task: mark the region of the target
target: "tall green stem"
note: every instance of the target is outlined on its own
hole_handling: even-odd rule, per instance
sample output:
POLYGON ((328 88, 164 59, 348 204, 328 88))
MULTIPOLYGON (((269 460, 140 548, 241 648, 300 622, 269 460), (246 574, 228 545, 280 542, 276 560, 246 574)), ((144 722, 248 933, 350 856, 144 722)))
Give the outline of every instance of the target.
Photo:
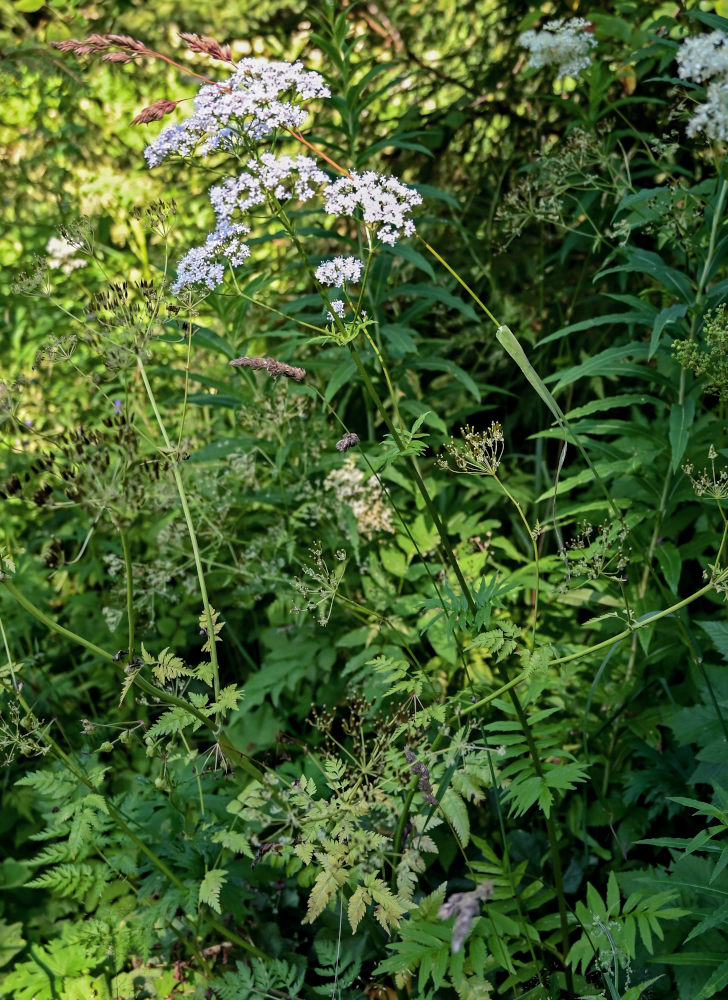
POLYGON ((133 602, 133 568, 131 557, 128 535, 125 529, 121 527, 120 532, 125 565, 126 579, 126 597, 128 629, 128 657, 130 663, 134 658, 135 626, 135 616, 133 602))
POLYGON ((166 449, 172 463, 172 470, 189 535, 197 574, 201 598, 207 622, 207 630, 210 649, 210 658, 213 674, 213 685, 215 701, 219 699, 219 671, 213 613, 208 597, 205 577, 202 565, 196 533, 178 465, 179 453, 173 449, 160 413, 142 360, 138 357, 138 367, 151 406, 164 441, 166 449))
MULTIPOLYGON (((557 833, 552 813, 545 820, 549 843, 554 880, 558 902, 564 966, 568 990, 573 991, 573 978, 570 968, 565 964, 569 948, 568 918, 564 892, 562 868, 559 854, 557 833)), ((477 614, 477 608, 468 584, 463 575, 433 501, 416 464, 410 456, 410 469, 433 522, 444 550, 470 610, 473 614, 477 614)), ((398 447, 403 450, 403 444, 367 372, 355 347, 349 343, 349 348, 365 387, 398 447)), ((532 731, 524 710, 513 687, 509 685, 508 690, 526 740, 536 773, 539 778, 543 778, 543 769, 532 731)), ((395 835, 395 854, 401 850, 401 840, 411 802, 409 797, 398 826, 399 841, 395 835)), ((505 664, 501 662, 498 667, 507 685, 509 681, 505 664)))

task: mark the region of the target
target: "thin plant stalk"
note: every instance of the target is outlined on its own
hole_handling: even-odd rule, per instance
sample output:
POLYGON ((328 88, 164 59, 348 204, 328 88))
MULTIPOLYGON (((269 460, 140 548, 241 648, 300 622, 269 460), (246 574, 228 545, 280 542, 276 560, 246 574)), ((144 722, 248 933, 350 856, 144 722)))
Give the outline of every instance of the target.
POLYGON ((213 613, 208 596, 204 571, 202 565, 196 533, 178 465, 179 451, 175 454, 160 413, 142 360, 138 357, 138 368, 149 400, 171 461, 171 466, 190 539, 202 602, 206 618, 209 643, 215 701, 219 698, 220 681, 213 613))

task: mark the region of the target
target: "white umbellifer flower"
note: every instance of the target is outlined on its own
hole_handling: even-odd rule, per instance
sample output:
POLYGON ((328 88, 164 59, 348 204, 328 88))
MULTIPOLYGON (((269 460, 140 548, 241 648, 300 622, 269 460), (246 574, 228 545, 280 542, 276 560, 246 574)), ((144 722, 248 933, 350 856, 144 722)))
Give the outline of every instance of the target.
POLYGON ((677 58, 679 77, 698 83, 709 81, 706 102, 697 106, 696 112, 687 127, 687 135, 691 137, 702 131, 709 140, 728 141, 728 34, 721 31, 715 31, 708 34, 685 39, 680 47, 677 58))
POLYGON ((716 76, 728 77, 728 35, 722 31, 716 30, 709 34, 696 36, 688 38, 683 41, 677 54, 678 72, 680 77, 700 84, 716 76))
POLYGON ((710 140, 728 141, 728 77, 718 81, 714 81, 709 84, 707 90, 707 101, 699 105, 695 114, 688 124, 687 129, 688 136, 693 137, 699 132, 704 132, 710 140))
POLYGON ((363 268, 363 262, 355 256, 348 257, 337 257, 332 260, 324 262, 317 267, 315 274, 316 279, 323 285, 341 287, 347 282, 355 283, 359 281, 363 268))
POLYGON ((541 30, 528 30, 519 36, 518 42, 531 53, 528 65, 536 69, 555 64, 557 78, 566 76, 577 77, 581 71, 589 66, 591 62, 590 51, 598 42, 587 29, 591 27, 590 22, 583 18, 578 17, 567 20, 558 19, 547 22, 541 30))
POLYGON ((159 135, 144 151, 149 167, 155 167, 171 154, 186 156, 194 152, 205 155, 218 149, 230 148, 236 139, 252 143, 278 129, 299 129, 308 115, 299 102, 313 98, 330 96, 330 92, 319 73, 305 70, 300 62, 292 63, 250 58, 239 61, 232 77, 218 85, 204 85, 195 97, 193 114, 181 123, 165 127, 159 135))
POLYGON ((327 311, 331 320, 335 320, 336 317, 343 319, 345 312, 345 301, 337 299, 330 302, 330 307, 327 311))
POLYGON ((87 266, 88 261, 75 256, 79 246, 62 237, 50 237, 46 245, 46 251, 48 255, 47 262, 49 269, 60 269, 65 275, 69 275, 78 268, 87 266))
POLYGON ((391 176, 380 175, 373 171, 358 173, 353 170, 349 176, 340 178, 328 186, 324 193, 324 207, 329 214, 353 216, 359 208, 364 222, 371 225, 379 225, 375 235, 383 242, 393 246, 400 237, 413 235, 415 231, 414 223, 409 217, 413 208, 422 202, 421 194, 391 176))
POLYGON ((240 265, 250 254, 250 249, 243 241, 243 237, 250 232, 250 228, 240 223, 219 228, 209 235, 204 246, 190 249, 179 262, 177 280, 171 288, 176 295, 184 288, 191 285, 204 285, 211 290, 223 282, 226 260, 234 266, 240 265))
POLYGON ((238 176, 226 179, 223 183, 210 189, 210 199, 216 214, 218 227, 230 224, 234 211, 245 213, 251 209, 265 203, 265 192, 269 191, 281 202, 295 196, 301 203, 314 196, 319 188, 329 183, 329 177, 317 164, 315 160, 305 155, 277 157, 270 153, 263 153, 259 159, 250 159, 247 164, 248 170, 238 176))
POLYGON ((350 507, 356 519, 358 532, 367 539, 380 532, 391 532, 395 531, 391 508, 386 501, 386 497, 381 481, 377 476, 373 476, 367 481, 364 472, 357 467, 355 456, 349 455, 341 465, 330 472, 324 482, 324 489, 332 491, 337 501, 350 507))

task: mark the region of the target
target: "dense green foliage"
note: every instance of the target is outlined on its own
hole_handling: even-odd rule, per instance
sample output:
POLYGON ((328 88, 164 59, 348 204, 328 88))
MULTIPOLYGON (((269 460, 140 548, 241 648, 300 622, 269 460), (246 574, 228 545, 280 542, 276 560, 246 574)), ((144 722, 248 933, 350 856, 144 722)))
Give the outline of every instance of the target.
POLYGON ((259 2, 39 5, 36 0, 0 0, 6 26, 0 32, 3 264, 0 403, 0 745, 5 765, 0 814, 0 994, 26 1000, 303 997, 386 998, 590 997, 707 1000, 728 990, 728 554, 728 317, 728 171, 724 143, 689 123, 724 81, 681 77, 676 61, 683 39, 728 28, 722 3, 616 0, 590 5, 488 0, 352 4, 259 2), (393 175, 420 194, 415 233, 389 243, 358 215, 268 190, 248 220, 250 256, 213 284, 176 289, 177 262, 215 227, 207 191, 272 152, 293 157, 304 151, 335 181, 351 170, 393 175), (226 82, 232 69, 210 38, 230 43, 233 57, 301 61, 323 76, 333 96, 307 101, 304 127, 147 167, 142 152, 168 121, 184 119, 203 77, 226 82), (572 14, 588 18, 585 64, 573 77, 531 64, 521 35, 572 14), (333 256, 355 254, 366 268, 339 313, 315 268, 333 256), (160 99, 181 103, 164 122, 128 123, 160 99), (68 40, 111 34, 118 39, 78 58, 68 40))

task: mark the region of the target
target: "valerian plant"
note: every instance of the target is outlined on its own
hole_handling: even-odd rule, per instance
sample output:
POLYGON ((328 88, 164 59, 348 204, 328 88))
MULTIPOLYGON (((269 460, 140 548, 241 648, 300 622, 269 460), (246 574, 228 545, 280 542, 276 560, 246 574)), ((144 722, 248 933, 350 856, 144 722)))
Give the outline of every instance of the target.
MULTIPOLYGON (((726 21, 707 18, 713 33, 678 43, 685 29, 662 12, 618 36, 609 15, 519 25, 526 70, 556 81, 537 116, 567 115, 565 147, 547 148, 503 199, 500 223, 509 251, 536 225, 544 254, 537 309, 518 338, 485 302, 480 280, 427 213, 437 191, 379 168, 383 141, 362 149, 355 113, 383 68, 358 65, 346 15, 327 5, 314 36, 319 66, 243 56, 207 35, 181 34, 200 86, 191 103, 160 96, 136 115, 139 127, 174 116, 144 150, 151 170, 207 179, 210 227, 169 266, 178 221, 194 207, 159 201, 137 214, 156 257, 148 275, 126 276, 87 222, 66 229, 19 290, 57 302, 65 323, 38 353, 35 373, 0 386, 10 457, 1 502, 28 505, 33 538, 1 550, 4 755, 43 759, 16 782, 11 801, 45 845, 7 874, 53 903, 34 932, 44 949, 27 948, 1 983, 20 996, 367 996, 636 996, 676 980, 683 996, 711 997, 726 987, 725 919, 708 911, 724 875, 724 793, 707 803, 705 787, 725 758, 725 693, 695 634, 726 656, 725 477, 718 460, 719 413, 703 406, 704 375, 722 402, 720 362, 727 183, 720 147, 692 153, 696 182, 640 115, 639 99, 608 60, 627 66, 663 111, 669 98, 650 91, 675 62, 698 107, 687 134, 721 143, 726 21), (498 359, 465 365, 430 348, 419 322, 431 311, 434 338, 457 320, 475 325, 498 359), (535 422, 481 403, 488 363, 518 396, 527 382, 541 413, 535 422), (546 274, 558 257, 581 268, 571 305, 547 307, 546 274), (88 401, 84 418, 51 407, 53 384, 65 376, 88 401), (648 837, 678 810, 716 822, 676 837, 648 837), (577 318, 588 277, 622 310, 577 318), (70 652, 54 692, 42 654, 56 641, 70 652), (698 974, 683 974, 680 956, 694 940, 698 974), (534 477, 523 455, 529 433, 537 441, 534 477), (700 710, 701 727, 691 728, 678 703, 700 710), (8 619, 20 607, 33 642, 8 619), (84 706, 68 735, 65 705, 84 706), (602 325, 605 339, 576 340, 602 325), (451 408, 440 391, 458 385, 451 408)), ((125 33, 58 41, 56 49, 120 64, 160 59, 188 75, 190 68, 125 33)), ((1 924, 10 954, 21 954, 18 923, 1 924)), ((397 150, 415 149, 421 136, 394 134, 397 150)))

